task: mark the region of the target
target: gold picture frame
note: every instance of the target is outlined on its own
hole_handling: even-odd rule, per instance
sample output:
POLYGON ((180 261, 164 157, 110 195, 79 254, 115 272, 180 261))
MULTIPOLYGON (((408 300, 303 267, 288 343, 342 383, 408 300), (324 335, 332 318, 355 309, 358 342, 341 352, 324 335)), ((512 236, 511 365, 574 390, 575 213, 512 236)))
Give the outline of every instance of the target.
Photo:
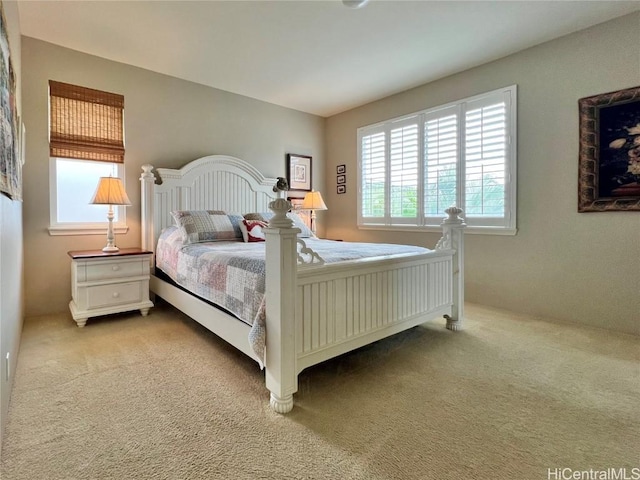
POLYGON ((578 212, 627 211, 640 211, 640 86, 617 91, 583 98, 579 100, 579 130, 580 134, 579 159, 578 212))

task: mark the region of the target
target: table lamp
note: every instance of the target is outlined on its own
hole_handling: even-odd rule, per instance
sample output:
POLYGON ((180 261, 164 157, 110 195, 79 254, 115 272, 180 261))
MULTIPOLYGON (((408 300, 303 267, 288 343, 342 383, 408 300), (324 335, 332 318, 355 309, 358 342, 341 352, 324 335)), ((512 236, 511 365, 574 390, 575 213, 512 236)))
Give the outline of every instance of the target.
POLYGON ((303 210, 311 210, 310 220, 311 218, 311 230, 315 235, 316 231, 315 223, 316 215, 315 210, 327 210, 327 207, 323 200, 320 192, 313 190, 306 194, 304 198, 303 202, 300 208, 303 210))
POLYGON ((113 220, 114 216, 113 205, 132 205, 127 195, 121 180, 113 177, 100 177, 98 185, 90 204, 109 205, 109 208, 107 216, 108 220, 107 245, 101 250, 105 252, 116 252, 120 250, 115 244, 115 238, 113 230, 113 220))

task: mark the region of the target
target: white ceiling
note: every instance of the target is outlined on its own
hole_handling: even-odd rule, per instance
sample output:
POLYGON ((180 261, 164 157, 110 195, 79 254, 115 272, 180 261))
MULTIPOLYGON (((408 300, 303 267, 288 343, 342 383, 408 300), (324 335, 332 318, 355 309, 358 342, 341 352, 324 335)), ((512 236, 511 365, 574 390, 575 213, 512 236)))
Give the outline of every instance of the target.
POLYGON ((640 9, 640 1, 391 1, 373 0, 361 9, 349 9, 338 0, 310 1, 19 1, 21 34, 76 50, 317 115, 328 116, 499 58, 532 46, 640 9))

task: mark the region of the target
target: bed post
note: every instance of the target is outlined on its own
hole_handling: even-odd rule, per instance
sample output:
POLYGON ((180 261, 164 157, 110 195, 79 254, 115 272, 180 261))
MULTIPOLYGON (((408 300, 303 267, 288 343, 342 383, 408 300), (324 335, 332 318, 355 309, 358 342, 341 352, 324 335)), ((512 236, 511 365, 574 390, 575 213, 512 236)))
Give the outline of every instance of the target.
POLYGON ((285 215, 292 205, 282 197, 270 202, 269 207, 275 214, 264 231, 266 239, 266 297, 268 301, 266 305, 266 350, 265 369, 266 385, 270 392, 270 405, 277 413, 287 413, 293 409, 293 395, 298 389, 296 363, 295 340, 295 300, 297 269, 297 234, 301 231, 293 226, 293 222, 285 215))
POLYGON ((453 256, 453 302, 451 315, 445 315, 446 321, 446 328, 453 331, 461 330, 464 319, 464 229, 466 225, 463 220, 458 216, 464 211, 461 209, 452 205, 444 211, 449 216, 442 221, 443 235, 435 249, 453 249, 455 252, 453 256))
POLYGON ((153 187, 155 183, 155 177, 152 172, 153 166, 148 164, 142 166, 143 172, 140 177, 141 187, 141 248, 147 250, 155 252, 154 223, 153 210, 154 204, 153 187))

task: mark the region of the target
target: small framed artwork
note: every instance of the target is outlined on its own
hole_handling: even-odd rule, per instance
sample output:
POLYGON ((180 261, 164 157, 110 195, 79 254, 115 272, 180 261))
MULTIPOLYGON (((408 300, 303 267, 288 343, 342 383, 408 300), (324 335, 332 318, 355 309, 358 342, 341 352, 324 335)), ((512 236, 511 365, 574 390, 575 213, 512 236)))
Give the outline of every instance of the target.
POLYGON ((312 173, 312 157, 303 155, 291 154, 286 154, 286 161, 287 179, 290 189, 294 190, 311 191, 312 187, 311 175, 312 173))
POLYGON ((619 211, 640 211, 640 86, 579 99, 579 128, 580 132, 579 159, 578 212, 619 211))
POLYGON ((346 166, 345 164, 341 164, 336 167, 336 171, 337 175, 341 175, 346 173, 346 166))
POLYGON ((345 184, 346 182, 346 175, 338 175, 337 178, 337 184, 345 184))
POLYGON ((345 194, 346 192, 346 185, 342 184, 338 185, 337 186, 337 194, 345 194))

